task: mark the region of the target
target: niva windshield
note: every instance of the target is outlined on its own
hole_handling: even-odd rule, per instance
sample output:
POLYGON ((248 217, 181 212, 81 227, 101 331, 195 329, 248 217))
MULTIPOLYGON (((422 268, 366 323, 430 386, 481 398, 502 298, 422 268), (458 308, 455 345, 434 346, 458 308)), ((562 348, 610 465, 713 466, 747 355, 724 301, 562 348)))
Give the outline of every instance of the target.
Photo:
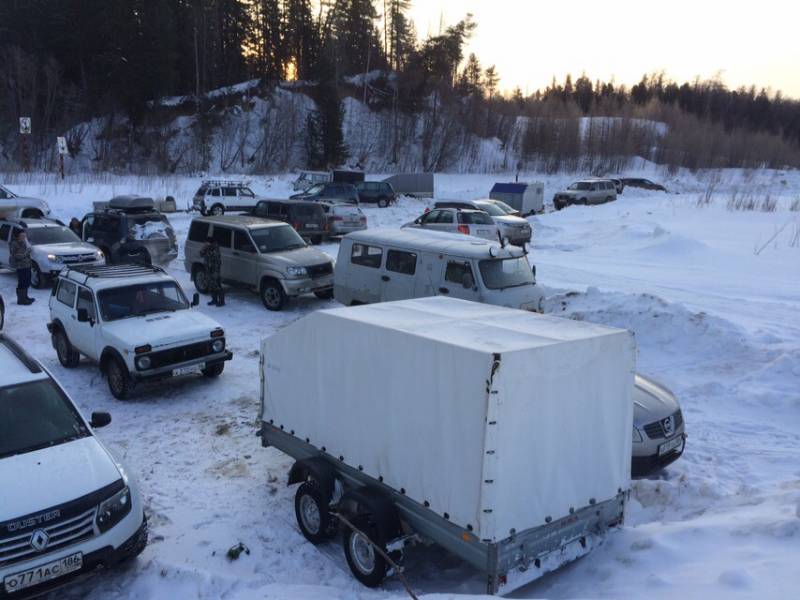
POLYGON ((303 240, 290 225, 283 226, 267 227, 255 229, 251 229, 250 233, 260 253, 265 253, 302 248, 306 246, 303 240))
POLYGON ((525 257, 519 257, 515 258, 482 260, 478 263, 484 285, 489 289, 501 289, 532 284, 534 283, 534 279, 531 267, 525 257))
POLYGON ((98 293, 98 300, 103 321, 110 321, 160 312, 169 312, 188 308, 189 305, 181 289, 174 282, 156 282, 103 290, 98 293))
POLYGON ((46 379, 17 385, 0 388, 0 459, 10 456, 29 452, 61 444, 91 435, 75 409, 51 380, 46 379))

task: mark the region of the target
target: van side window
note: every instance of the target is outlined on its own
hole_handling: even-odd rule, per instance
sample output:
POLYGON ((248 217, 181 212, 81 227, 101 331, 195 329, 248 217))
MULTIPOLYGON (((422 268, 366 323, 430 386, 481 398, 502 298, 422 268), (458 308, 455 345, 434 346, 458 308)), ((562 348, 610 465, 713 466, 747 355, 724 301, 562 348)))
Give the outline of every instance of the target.
POLYGON ((188 237, 190 241, 205 243, 208 236, 209 228, 209 223, 201 221, 193 221, 190 226, 188 237))
POLYGON ((386 269, 390 271, 408 275, 415 275, 417 255, 413 253, 395 250, 390 250, 387 252, 386 269))
POLYGON ((58 301, 71 308, 75 306, 75 300, 77 285, 74 283, 61 278, 59 285, 57 296, 58 301))
POLYGON ((215 224, 213 231, 212 236, 216 241, 221 248, 230 248, 231 246, 232 230, 215 224))
POLYGON ((354 264, 374 268, 379 268, 382 260, 382 248, 360 244, 353 244, 351 255, 351 263, 354 264))
POLYGON ((210 195, 213 197, 219 197, 220 195, 220 190, 219 188, 215 188, 211 190, 210 191, 210 195))
POLYGON ((91 319, 96 320, 96 315, 95 306, 92 293, 89 289, 83 288, 82 287, 78 289, 78 299, 76 308, 78 309, 85 308, 90 318, 91 319))
POLYGON ((234 235, 234 250, 241 251, 251 253, 256 253, 256 249, 246 232, 239 230, 235 230, 234 235))
POLYGON ((223 196, 227 196, 234 197, 236 196, 236 188, 230 187, 224 187, 223 190, 223 196))
POLYGON ((465 276, 468 275, 474 280, 472 273, 472 269, 470 264, 466 262, 456 261, 448 261, 446 269, 445 278, 446 281, 458 284, 463 285, 465 276))

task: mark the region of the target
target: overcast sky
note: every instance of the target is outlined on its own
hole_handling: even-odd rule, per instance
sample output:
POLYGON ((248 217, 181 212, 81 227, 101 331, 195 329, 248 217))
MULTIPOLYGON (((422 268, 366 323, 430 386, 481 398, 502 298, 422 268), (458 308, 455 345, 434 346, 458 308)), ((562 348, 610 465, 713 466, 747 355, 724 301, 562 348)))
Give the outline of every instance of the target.
POLYGON ((672 0, 665 2, 622 0, 591 1, 579 0, 551 0, 545 3, 534 0, 413 0, 411 15, 421 36, 438 32, 441 21, 446 26, 456 22, 470 11, 478 25, 467 51, 476 53, 484 67, 495 63, 501 77, 501 86, 509 91, 518 85, 531 92, 548 84, 554 74, 561 81, 566 73, 572 73, 573 78, 584 72, 592 79, 611 79, 630 85, 638 81, 643 73, 664 69, 669 77, 682 82, 696 77, 709 78, 719 73, 730 87, 753 84, 783 91, 785 95, 800 98, 800 0, 721 1, 717 0, 672 0))

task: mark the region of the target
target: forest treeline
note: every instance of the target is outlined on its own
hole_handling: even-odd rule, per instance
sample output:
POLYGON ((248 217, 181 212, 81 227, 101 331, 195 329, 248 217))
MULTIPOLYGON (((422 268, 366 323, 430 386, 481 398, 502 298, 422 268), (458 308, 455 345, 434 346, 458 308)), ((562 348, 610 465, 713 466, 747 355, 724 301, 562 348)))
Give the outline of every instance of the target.
POLYGON ((587 169, 596 172, 622 170, 633 155, 673 167, 800 167, 800 101, 757 87, 730 89, 719 79, 676 83, 662 73, 648 74, 633 86, 569 76, 531 94, 500 92, 501 72, 464 50, 477 25, 470 16, 421 40, 409 16, 410 0, 10 0, 0 3, 0 162, 5 169, 20 167, 19 116, 31 116, 34 130, 25 142, 36 169, 52 165, 55 136, 68 132, 69 153, 77 157, 91 144, 93 167, 137 170, 142 159, 158 170, 204 170, 211 167, 214 148, 238 101, 237 92, 222 96, 208 92, 245 81, 259 80, 247 93, 270 99, 280 90, 309 97, 314 103, 281 104, 281 110, 264 112, 261 121, 233 131, 223 143, 238 147, 239 167, 256 171, 287 167, 320 167, 373 158, 366 155, 380 151, 380 163, 440 170, 454 168, 466 148, 477 153, 476 140, 498 140, 507 168, 526 167, 551 171, 587 169), (369 144, 346 127, 343 100, 350 96, 379 117, 381 144, 369 144), (281 136, 302 137, 303 155, 293 165, 276 155, 288 147, 276 141, 281 136), (176 147, 178 116, 200 151, 176 147), (188 100, 166 106, 157 99, 182 95, 188 100), (80 126, 100 117, 100 130, 80 126), (402 155, 411 151, 421 154, 417 161, 402 155))

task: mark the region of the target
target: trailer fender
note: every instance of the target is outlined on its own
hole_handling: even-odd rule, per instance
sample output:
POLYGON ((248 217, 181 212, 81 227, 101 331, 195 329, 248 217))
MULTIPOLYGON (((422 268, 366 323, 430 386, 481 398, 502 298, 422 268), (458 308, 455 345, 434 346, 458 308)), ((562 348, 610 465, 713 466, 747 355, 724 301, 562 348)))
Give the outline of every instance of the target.
POLYGON ((324 498, 329 500, 333 497, 335 488, 335 471, 324 459, 317 457, 308 458, 296 461, 290 470, 288 478, 287 486, 313 479, 317 484, 324 498))
POLYGON ((349 490, 342 497, 336 507, 336 512, 341 514, 351 521, 360 516, 368 515, 375 527, 375 531, 381 538, 376 541, 385 545, 401 535, 401 525, 397 510, 391 499, 380 489, 370 486, 365 486, 349 490))

